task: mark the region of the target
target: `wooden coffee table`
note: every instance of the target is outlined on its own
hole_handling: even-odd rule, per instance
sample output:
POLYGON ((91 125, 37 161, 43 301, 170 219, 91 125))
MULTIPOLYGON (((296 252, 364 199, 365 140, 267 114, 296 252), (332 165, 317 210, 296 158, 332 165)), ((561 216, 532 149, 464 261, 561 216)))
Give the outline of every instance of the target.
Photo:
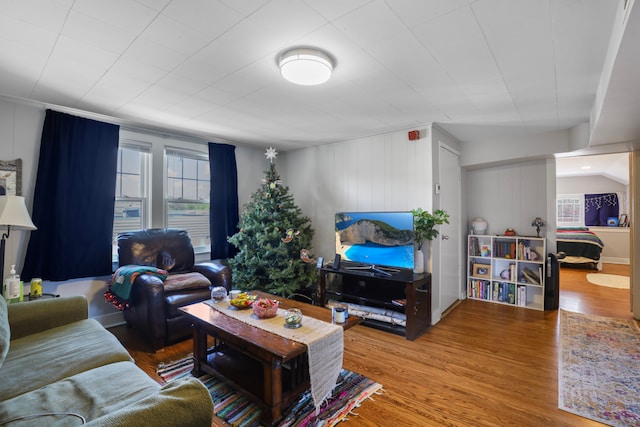
MULTIPOLYGON (((262 408, 262 421, 268 425, 273 425, 282 417, 284 409, 310 387, 308 371, 307 349, 305 345, 255 327, 224 314, 201 302, 180 308, 180 310, 192 319, 194 334, 193 343, 194 364, 193 375, 197 376, 207 373, 228 379, 233 382, 240 392, 246 395, 262 408), (214 337, 214 346, 208 349, 208 336, 214 337)), ((277 299, 282 309, 296 307, 302 310, 303 315, 326 321, 331 323, 331 309, 286 299, 261 292, 250 292, 261 297, 277 299)), ((350 315, 346 323, 341 325, 345 330, 357 324, 363 320, 350 315)))

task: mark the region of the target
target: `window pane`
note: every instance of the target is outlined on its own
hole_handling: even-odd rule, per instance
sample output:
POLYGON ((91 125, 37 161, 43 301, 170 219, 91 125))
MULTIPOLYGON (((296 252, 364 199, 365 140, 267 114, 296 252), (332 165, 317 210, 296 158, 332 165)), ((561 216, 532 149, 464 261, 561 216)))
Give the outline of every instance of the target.
POLYGON ((182 177, 182 161, 181 157, 173 156, 167 156, 167 177, 182 177))
POLYGON ((123 153, 121 164, 121 173, 134 174, 140 175, 141 171, 141 157, 143 153, 133 150, 122 149, 123 153))
POLYGON ((123 175, 119 177, 121 185, 120 194, 117 194, 117 197, 133 197, 138 198, 144 196, 143 191, 142 175, 123 175))
POLYGON ((115 202, 113 236, 114 254, 117 254, 117 236, 120 232, 138 230, 145 228, 144 223, 143 200, 125 201, 118 200, 115 202))
POLYGON ((581 218, 581 207, 582 203, 580 199, 572 198, 565 198, 563 199, 558 199, 557 204, 557 220, 558 224, 571 224, 580 225, 582 221, 581 218))
POLYGON ((183 158, 183 178, 188 179, 197 179, 197 160, 188 158, 183 158))
POLYGON ((197 188, 197 181, 193 180, 185 180, 187 179, 183 180, 183 198, 186 199, 192 200, 196 200, 198 199, 197 188))
POLYGON ((198 199, 201 200, 209 201, 210 193, 210 182, 208 181, 199 181, 198 184, 198 199))
POLYGON ((182 179, 176 178, 168 178, 167 193, 167 198, 174 199, 178 199, 183 198, 182 187, 182 179))
POLYGON ((200 160, 198 160, 198 179, 200 180, 204 180, 208 182, 210 181, 210 172, 209 165, 208 161, 200 160))
POLYGON ((187 230, 189 234, 194 247, 201 246, 210 246, 209 227, 209 203, 190 203, 168 202, 168 227, 187 230))

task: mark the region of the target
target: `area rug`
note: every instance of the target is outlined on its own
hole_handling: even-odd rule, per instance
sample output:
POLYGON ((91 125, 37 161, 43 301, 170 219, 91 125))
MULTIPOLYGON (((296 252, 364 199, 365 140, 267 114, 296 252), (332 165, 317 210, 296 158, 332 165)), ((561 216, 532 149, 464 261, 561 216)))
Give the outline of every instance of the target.
POLYGON ((626 276, 615 275, 611 274, 597 273, 591 273, 586 276, 589 282, 596 285, 614 288, 625 289, 630 289, 630 278, 626 276))
MULTIPOLYGON (((285 411, 283 419, 279 422, 278 427, 299 427, 308 426, 329 427, 347 419, 349 415, 356 415, 351 411, 361 405, 364 400, 371 399, 373 395, 382 393, 382 385, 356 373, 343 369, 339 375, 338 380, 330 398, 323 404, 317 417, 314 405, 310 392, 305 393, 285 411)), ((197 378, 209 389, 214 405, 214 413, 221 419, 235 427, 260 427, 260 409, 247 398, 237 392, 233 383, 208 375, 197 378)), ((164 381, 169 382, 182 377, 190 375, 193 367, 193 361, 191 356, 181 360, 158 366, 157 372, 164 381)))
POLYGON ((576 313, 560 310, 560 346, 558 376, 558 396, 560 409, 613 426, 640 426, 640 329, 635 321, 617 319, 576 313))

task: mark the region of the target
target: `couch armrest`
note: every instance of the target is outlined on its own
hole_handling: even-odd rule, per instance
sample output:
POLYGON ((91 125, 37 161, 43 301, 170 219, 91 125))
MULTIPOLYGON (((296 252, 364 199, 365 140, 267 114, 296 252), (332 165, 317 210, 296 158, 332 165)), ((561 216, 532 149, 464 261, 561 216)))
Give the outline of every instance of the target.
POLYGON ((11 340, 19 338, 39 332, 88 318, 88 306, 86 296, 74 296, 70 297, 66 297, 47 299, 8 305, 8 317, 11 330, 11 340))
POLYGON ((212 261, 199 263, 194 265, 193 270, 198 272, 206 276, 213 286, 224 286, 228 291, 232 289, 232 274, 230 268, 220 260, 210 260, 212 261))
POLYGON ((176 380, 164 386, 157 392, 135 403, 103 416, 89 422, 85 425, 92 427, 113 427, 120 426, 124 427, 133 426, 141 427, 178 426, 211 427, 214 409, 211 397, 206 387, 199 380, 189 377, 176 380))

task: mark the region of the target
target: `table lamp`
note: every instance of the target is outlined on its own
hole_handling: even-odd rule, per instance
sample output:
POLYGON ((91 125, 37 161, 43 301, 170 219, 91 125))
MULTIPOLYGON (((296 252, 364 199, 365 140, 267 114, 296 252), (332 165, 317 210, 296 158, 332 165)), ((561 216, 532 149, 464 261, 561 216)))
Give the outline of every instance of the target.
POLYGON ((0 274, 4 275, 5 247, 6 239, 8 239, 12 228, 28 230, 37 230, 31 219, 26 207, 24 197, 20 196, 6 195, 0 197, 0 226, 7 226, 7 231, 2 233, 0 245, 0 274))
POLYGON ((531 226, 534 227, 536 227, 537 237, 540 237, 540 228, 544 226, 545 226, 545 224, 543 220, 539 217, 536 217, 532 222, 531 226))

